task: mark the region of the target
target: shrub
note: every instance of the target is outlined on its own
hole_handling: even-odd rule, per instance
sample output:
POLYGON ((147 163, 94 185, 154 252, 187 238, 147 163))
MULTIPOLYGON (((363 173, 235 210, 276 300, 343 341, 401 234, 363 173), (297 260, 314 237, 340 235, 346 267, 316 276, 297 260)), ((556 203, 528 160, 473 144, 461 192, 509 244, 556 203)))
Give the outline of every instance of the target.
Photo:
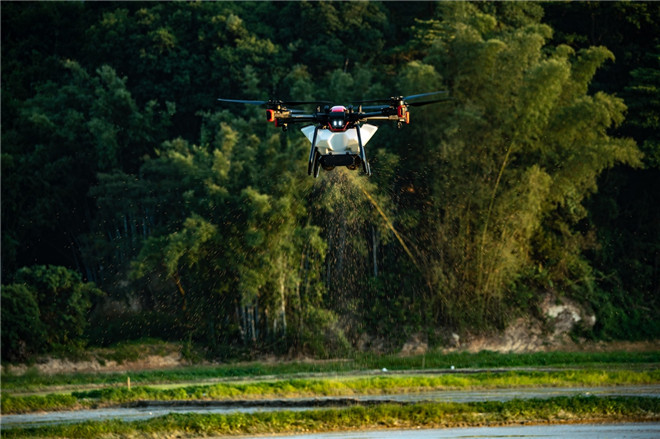
POLYGON ((88 314, 92 304, 92 297, 104 295, 93 283, 84 282, 78 273, 62 266, 32 266, 18 270, 13 284, 2 287, 2 357, 9 360, 26 360, 30 355, 68 346, 82 346, 85 341, 83 335, 89 323, 88 314))
POLYGON ((40 318, 39 308, 33 292, 27 285, 16 284, 2 286, 1 300, 2 317, 1 321, 2 359, 10 361, 24 361, 32 355, 41 351, 44 346, 44 341, 46 337, 46 328, 40 318))

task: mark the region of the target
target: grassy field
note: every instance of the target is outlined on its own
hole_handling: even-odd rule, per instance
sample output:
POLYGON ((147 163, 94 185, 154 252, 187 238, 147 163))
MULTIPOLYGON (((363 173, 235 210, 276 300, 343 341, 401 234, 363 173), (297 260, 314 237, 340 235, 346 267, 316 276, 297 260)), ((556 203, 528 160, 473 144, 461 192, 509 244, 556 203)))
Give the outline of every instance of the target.
POLYGON ((257 380, 246 382, 224 382, 213 384, 190 385, 174 387, 138 386, 109 386, 97 389, 39 395, 14 395, 6 391, 1 392, 2 413, 24 413, 45 410, 59 410, 116 405, 141 400, 221 400, 368 395, 454 390, 547 387, 575 387, 660 384, 660 369, 641 370, 624 370, 566 369, 562 370, 523 370, 491 372, 435 374, 394 374, 388 373, 375 376, 361 376, 310 378, 288 378, 257 380))
MULTIPOLYGON (((33 369, 22 375, 2 374, 2 414, 113 406, 143 400, 247 400, 277 398, 368 395, 453 390, 547 387, 577 387, 660 384, 660 352, 599 352, 512 354, 487 353, 463 353, 435 353, 413 357, 358 355, 351 359, 316 362, 258 362, 184 367, 166 370, 134 371, 127 373, 77 373, 52 375, 40 374, 33 369), (126 386, 130 375, 132 387, 126 386)), ((504 402, 391 404, 304 411, 290 411, 224 415, 212 414, 173 414, 145 421, 93 421, 76 424, 2 430, 2 437, 197 437, 215 435, 296 433, 359 429, 501 425, 515 423, 660 421, 660 398, 628 397, 561 397, 552 399, 518 400, 504 402)))
POLYGON ((543 352, 524 354, 506 354, 486 351, 478 353, 459 352, 455 353, 445 353, 437 352, 424 355, 404 357, 393 355, 377 355, 359 354, 350 359, 318 362, 281 362, 273 363, 257 362, 183 367, 166 370, 150 370, 115 373, 81 373, 48 375, 39 373, 33 368, 23 375, 2 374, 2 390, 14 393, 43 392, 50 387, 75 386, 108 386, 125 384, 129 375, 133 382, 145 385, 187 383, 244 379, 261 379, 265 377, 282 377, 319 374, 339 374, 343 375, 387 369, 391 372, 432 369, 445 370, 453 366, 457 369, 527 368, 550 367, 555 368, 622 369, 635 370, 660 364, 660 352, 543 352))
POLYGON ((173 414, 145 421, 124 422, 117 421, 88 422, 76 424, 3 431, 2 436, 7 438, 22 437, 52 437, 85 438, 115 437, 128 438, 184 438, 220 435, 305 433, 326 431, 395 428, 399 429, 468 426, 499 425, 527 423, 610 422, 635 421, 660 421, 660 398, 626 397, 603 398, 595 397, 561 397, 544 400, 516 400, 505 402, 445 403, 397 405, 390 404, 379 406, 316 410, 301 412, 288 411, 264 413, 219 415, 215 414, 173 414))

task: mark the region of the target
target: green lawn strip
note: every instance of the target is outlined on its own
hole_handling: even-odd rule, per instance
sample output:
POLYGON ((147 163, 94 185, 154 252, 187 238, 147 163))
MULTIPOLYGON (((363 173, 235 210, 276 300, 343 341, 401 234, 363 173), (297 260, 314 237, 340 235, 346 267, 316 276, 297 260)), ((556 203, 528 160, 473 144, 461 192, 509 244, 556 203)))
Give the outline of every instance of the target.
POLYGON ((34 396, 13 396, 5 392, 0 395, 1 409, 1 414, 26 413, 40 411, 74 410, 74 409, 87 408, 92 405, 90 401, 83 401, 77 397, 70 394, 54 394, 34 396))
POLYGON ((317 364, 305 363, 262 364, 257 362, 248 364, 205 366, 192 366, 160 370, 150 370, 109 373, 82 373, 45 375, 32 370, 22 375, 2 374, 2 385, 4 389, 25 391, 42 389, 43 387, 54 386, 86 385, 95 384, 108 385, 125 383, 128 375, 133 381, 152 384, 227 379, 233 379, 313 373, 342 373, 355 369, 354 363, 345 361, 333 361, 335 362, 317 364))
POLYGON ((498 373, 485 373, 410 376, 376 376, 336 379, 295 379, 242 383, 222 383, 161 389, 147 386, 113 387, 75 392, 65 395, 60 394, 20 396, 2 392, 2 413, 22 413, 43 410, 52 410, 121 404, 141 400, 216 400, 365 395, 388 394, 445 390, 492 389, 503 388, 608 386, 625 385, 643 385, 660 383, 660 369, 646 371, 600 370, 568 370, 544 372, 540 371, 513 371, 498 373))
POLYGON ((656 364, 660 362, 660 351, 632 352, 621 351, 603 352, 564 352, 560 351, 525 353, 502 353, 490 351, 482 351, 477 353, 461 352, 435 352, 424 355, 411 356, 358 354, 354 361, 363 369, 377 368, 400 369, 434 368, 443 369, 453 366, 457 368, 489 368, 512 367, 575 367, 580 366, 604 368, 608 366, 624 365, 628 367, 633 364, 656 364))
POLYGON ((20 429, 16 428, 3 430, 2 436, 7 438, 20 437, 58 437, 81 438, 116 437, 197 437, 213 435, 264 434, 283 434, 365 429, 393 428, 477 426, 533 423, 660 421, 660 399, 644 397, 586 397, 576 396, 502 402, 397 404, 303 411, 288 411, 246 414, 171 414, 150 420, 126 422, 120 421, 104 421, 20 429))
POLYGON ((322 373, 341 373, 365 371, 386 368, 390 370, 438 369, 459 368, 547 367, 629 368, 633 365, 660 364, 660 352, 543 352, 524 354, 511 354, 486 351, 477 353, 458 352, 452 353, 435 352, 424 355, 405 357, 390 355, 357 354, 353 359, 320 362, 242 363, 207 366, 194 366, 163 370, 135 371, 128 373, 80 373, 44 375, 32 369, 22 375, 2 374, 2 390, 21 391, 40 390, 50 386, 95 385, 108 385, 125 383, 128 374, 134 381, 146 384, 172 383, 211 380, 322 373))

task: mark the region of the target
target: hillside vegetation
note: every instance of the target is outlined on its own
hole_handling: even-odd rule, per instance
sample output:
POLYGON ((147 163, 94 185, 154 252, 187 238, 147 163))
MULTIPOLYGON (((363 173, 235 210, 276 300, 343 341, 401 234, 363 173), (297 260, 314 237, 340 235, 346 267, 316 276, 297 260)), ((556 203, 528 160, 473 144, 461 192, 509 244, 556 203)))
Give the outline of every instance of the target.
POLYGON ((23 361, 43 353, 69 351, 146 337, 186 343, 190 356, 200 348, 212 359, 262 353, 303 353, 325 358, 348 354, 363 336, 386 339, 393 348, 419 332, 433 345, 441 344, 447 331, 479 333, 500 330, 518 316, 540 316, 539 305, 547 294, 572 300, 595 314, 595 323, 579 326, 574 335, 596 339, 651 339, 660 336, 660 169, 659 130, 660 4, 651 2, 503 3, 478 2, 9 2, 2 5, 2 361, 23 361), (349 105, 354 101, 447 90, 448 102, 412 109, 410 126, 382 125, 367 147, 374 176, 338 169, 314 179, 305 174, 309 143, 296 128, 283 132, 266 123, 262 107, 219 103, 216 98, 326 100, 349 105))

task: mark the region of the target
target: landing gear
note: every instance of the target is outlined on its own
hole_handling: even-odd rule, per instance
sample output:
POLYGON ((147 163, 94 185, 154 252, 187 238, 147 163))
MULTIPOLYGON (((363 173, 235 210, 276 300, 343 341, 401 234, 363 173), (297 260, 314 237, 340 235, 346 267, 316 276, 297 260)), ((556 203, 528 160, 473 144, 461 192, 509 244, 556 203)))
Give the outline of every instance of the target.
POLYGON ((312 138, 310 153, 308 163, 308 175, 312 175, 312 171, 314 171, 314 176, 316 179, 318 175, 319 159, 319 154, 316 148, 316 142, 319 128, 318 126, 314 128, 313 140, 312 138))
POLYGON ((361 139, 360 128, 356 123, 355 128, 357 132, 357 137, 358 141, 360 158, 362 162, 362 168, 365 174, 371 176, 370 166, 367 160, 366 155, 365 149, 361 139))
POLYGON ((314 178, 318 178, 321 163, 320 162, 320 153, 317 151, 315 151, 315 155, 314 159, 313 168, 314 178))

